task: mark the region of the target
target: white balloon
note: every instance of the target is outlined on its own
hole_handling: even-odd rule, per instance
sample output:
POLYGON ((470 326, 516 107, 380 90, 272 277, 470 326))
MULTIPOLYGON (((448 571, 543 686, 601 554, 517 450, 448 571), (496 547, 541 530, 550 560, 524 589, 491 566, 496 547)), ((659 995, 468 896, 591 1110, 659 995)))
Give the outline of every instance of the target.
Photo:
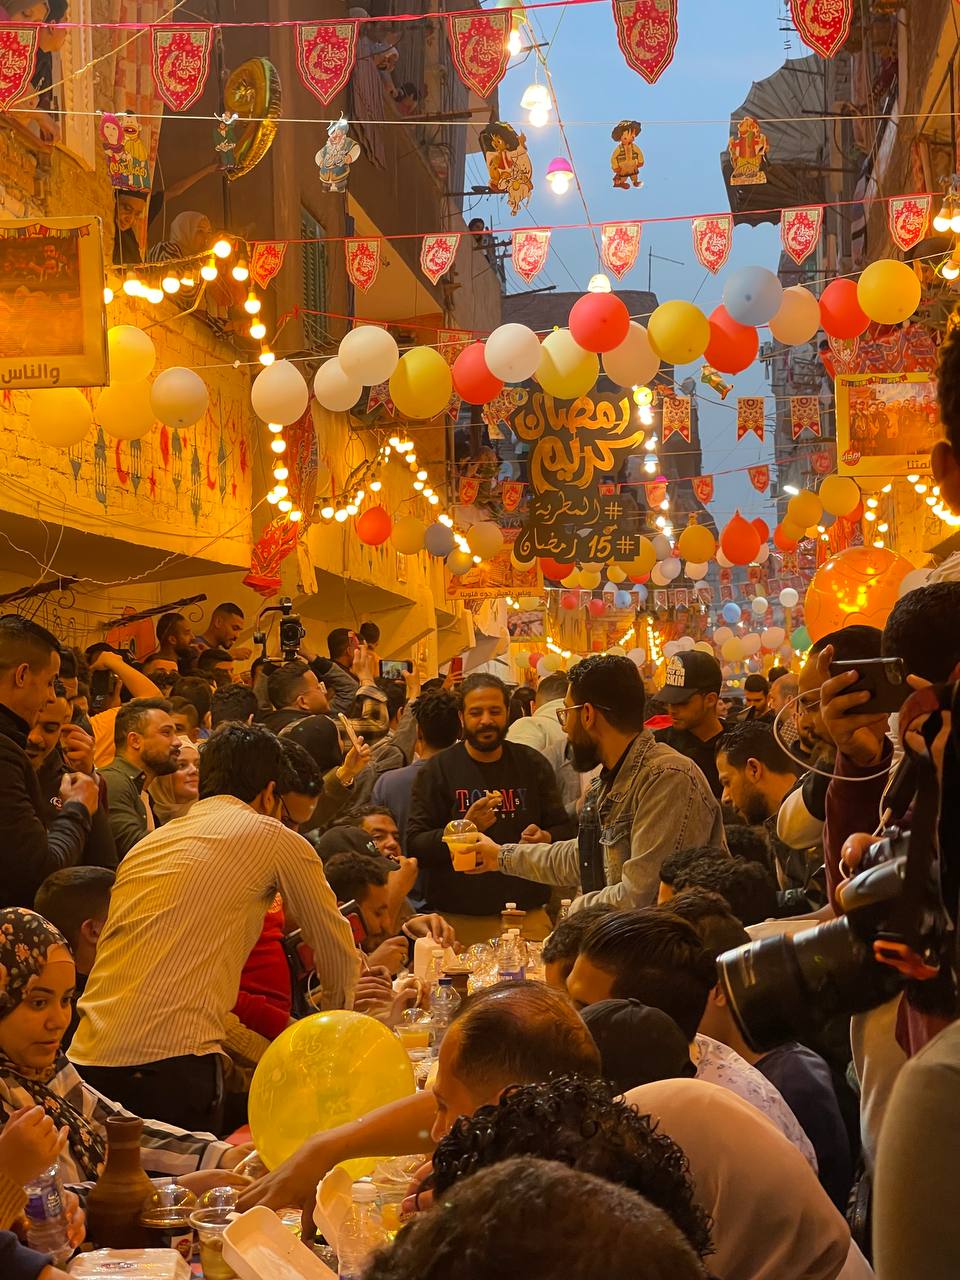
POLYGON ((493 376, 504 382, 519 383, 533 377, 540 363, 542 352, 540 340, 534 332, 525 325, 514 323, 507 323, 494 330, 486 340, 484 354, 487 367, 493 376))
POLYGON ((676 655, 679 651, 679 646, 677 641, 669 641, 664 644, 662 652, 665 658, 670 658, 676 655))
POLYGON ((777 650, 783 645, 785 638, 785 630, 781 627, 775 625, 764 630, 761 636, 763 647, 772 650, 777 650))
POLYGON ((338 350, 338 357, 343 374, 353 382, 358 382, 363 386, 373 386, 387 381, 396 369, 400 357, 397 343, 391 334, 378 326, 362 325, 348 332, 341 341, 338 350))
POLYGON ((781 590, 779 597, 779 603, 785 608, 793 608, 799 603, 799 594, 795 589, 788 587, 781 590))
POLYGON ((537 667, 537 671, 538 675, 552 674, 561 669, 561 659, 555 655, 549 653, 540 658, 537 667))
POLYGON ((141 439, 149 433, 155 422, 155 416, 151 405, 149 384, 145 380, 137 383, 128 383, 104 388, 97 402, 94 414, 95 420, 110 437, 122 440, 141 439))
POLYGON ((612 656, 627 656, 626 651, 622 646, 614 644, 607 649, 607 653, 612 656))
POLYGON ((764 617, 769 609, 769 601, 764 597, 758 596, 753 599, 751 605, 752 613, 757 617, 764 617))
POLYGON ((757 654, 762 646, 761 636, 755 633, 746 634, 742 639, 745 654, 750 655, 757 654))
POLYGON ((708 641, 699 641, 693 645, 694 651, 704 652, 713 656, 714 646, 708 641))
POLYGON ((688 652, 694 650, 696 643, 691 636, 684 636, 677 639, 678 650, 681 652, 688 652))
POLYGON ((652 540, 652 545, 659 562, 671 557, 672 549, 669 539, 664 534, 656 534, 652 540))
POLYGON ((668 556, 658 566, 663 576, 669 582, 674 581, 680 574, 682 566, 680 561, 677 557, 668 556))
POLYGON ((194 425, 202 418, 209 404, 209 391, 202 378, 193 370, 181 367, 172 367, 161 372, 151 385, 150 398, 154 414, 160 421, 173 428, 184 428, 194 425))
POLYGON ((318 403, 327 410, 334 412, 346 412, 354 406, 362 395, 362 385, 360 381, 348 374, 343 368, 338 357, 332 357, 324 362, 317 370, 313 385, 314 394, 318 403))
POLYGON ((641 647, 636 647, 627 652, 627 656, 638 668, 646 662, 646 651, 641 647))
POLYGON ((733 637, 733 633, 732 629, 726 626, 716 627, 713 633, 713 641, 716 646, 722 646, 728 640, 733 637))
POLYGON ((766 562, 770 555, 770 546, 766 543, 762 543, 756 556, 754 562, 758 564, 762 564, 766 562))
POLYGON ((466 534, 466 540, 472 554, 481 556, 485 561, 491 559, 500 551, 504 544, 503 532, 494 521, 482 521, 470 526, 466 534))
POLYGON ((684 567, 684 572, 687 577, 694 581, 700 581, 707 575, 709 568, 708 563, 696 563, 688 561, 684 567))
POLYGON ((263 369, 256 378, 251 389, 251 403, 255 413, 262 421, 278 423, 284 426, 289 425, 298 420, 306 410, 309 399, 309 390, 305 380, 297 367, 288 360, 279 360, 263 369))
POLYGON ((89 402, 78 388, 37 389, 30 392, 30 414, 29 423, 31 432, 37 440, 55 447, 68 448, 81 442, 88 433, 93 423, 93 414, 89 402))
POLYGON ((817 298, 808 290, 800 285, 784 289, 779 309, 770 321, 770 330, 773 337, 778 341, 786 345, 801 345, 811 340, 819 330, 821 323, 820 307, 817 298))
POLYGON ((652 584, 658 587, 664 587, 668 586, 670 580, 663 573, 661 564, 657 563, 653 567, 650 574, 650 580, 652 584))
POLYGON ((729 568, 733 568, 733 562, 729 560, 723 551, 719 546, 716 555, 716 562, 720 567, 729 568))
POLYGON ((661 361, 652 348, 645 327, 631 320, 627 336, 620 345, 602 356, 603 370, 610 380, 622 387, 630 387, 649 383, 660 369, 661 361))
POLYGON ((898 598, 902 598, 910 592, 926 585, 931 571, 930 567, 914 569, 905 575, 900 584, 898 594, 898 598))

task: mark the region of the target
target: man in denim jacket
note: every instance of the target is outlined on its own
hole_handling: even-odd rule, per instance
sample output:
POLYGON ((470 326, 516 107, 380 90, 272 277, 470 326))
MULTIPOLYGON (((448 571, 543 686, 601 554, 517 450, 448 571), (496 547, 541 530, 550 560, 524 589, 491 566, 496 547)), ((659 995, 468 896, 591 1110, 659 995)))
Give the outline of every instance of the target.
POLYGON ((592 655, 573 667, 563 707, 557 713, 569 739, 575 768, 584 772, 603 766, 584 803, 578 838, 552 843, 497 844, 483 836, 478 844, 476 874, 495 870, 558 886, 580 882, 581 894, 571 906, 574 911, 599 902, 626 909, 656 903, 660 866, 669 853, 695 846, 726 847, 720 807, 698 766, 644 730, 645 698, 640 672, 628 658, 610 655, 592 655))

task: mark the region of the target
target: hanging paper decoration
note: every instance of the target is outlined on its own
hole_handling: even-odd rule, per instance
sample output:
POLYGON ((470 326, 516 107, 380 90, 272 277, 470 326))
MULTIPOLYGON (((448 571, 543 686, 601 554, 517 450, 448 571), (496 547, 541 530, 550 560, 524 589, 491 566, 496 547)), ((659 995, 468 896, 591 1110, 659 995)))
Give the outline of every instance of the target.
POLYGON ((820 239, 823 217, 823 208, 814 206, 805 208, 784 209, 781 214, 781 237, 784 248, 791 258, 800 266, 816 247, 820 239))
POLYGON ((350 166, 360 155, 360 145, 348 136, 349 124, 342 115, 339 120, 330 122, 327 133, 327 140, 315 156, 320 182, 329 192, 340 193, 346 192, 350 166))
POLYGON ((742 439, 749 431, 753 431, 759 440, 763 443, 765 430, 765 410, 763 397, 739 397, 737 401, 737 440, 742 439))
POLYGON ((673 433, 679 433, 685 441, 689 443, 691 439, 691 401, 689 396, 666 395, 662 396, 662 438, 664 445, 673 433))
POLYGON ((522 496, 523 488, 523 482, 514 480, 505 480, 501 487, 501 498, 503 507, 506 512, 511 513, 517 510, 522 496))
POLYGON ((748 476, 753 487, 759 492, 765 492, 769 485, 770 474, 768 465, 759 465, 748 468, 748 476))
POLYGON ((458 500, 460 506, 469 506, 475 503, 479 495, 481 481, 479 477, 475 476, 462 476, 459 481, 459 495, 458 500))
POLYGON ((888 201, 888 224, 891 236, 899 248, 905 252, 914 247, 926 235, 931 208, 932 196, 927 194, 921 195, 899 197, 888 201))
POLYGON ((488 98, 503 77, 510 57, 507 45, 512 23, 512 10, 504 8, 482 12, 478 11, 451 15, 447 19, 448 36, 453 63, 464 85, 483 99, 488 98))
POLYGON ((266 598, 275 594, 281 587, 280 564, 296 547, 298 526, 282 515, 272 520, 265 528, 252 550, 250 570, 243 580, 243 584, 266 598))
POLYGON ((237 136, 237 124, 239 117, 237 112, 225 112, 219 114, 215 113, 214 118, 216 122, 214 129, 213 144, 218 160, 219 168, 222 172, 231 173, 237 166, 236 152, 238 143, 237 136))
POLYGON ((644 488, 646 500, 649 510, 659 509, 664 501, 667 500, 667 483, 665 479, 661 477, 654 481, 645 483, 644 488))
POLYGON ((612 272, 618 280, 635 264, 638 255, 643 225, 639 222, 626 222, 624 223, 604 223, 601 229, 601 256, 604 266, 612 272))
POLYGON ((705 505, 712 501, 714 496, 714 480, 713 476, 700 476, 692 478, 692 485, 695 496, 700 503, 705 505))
POLYGON ((795 441, 806 428, 816 437, 821 437, 820 410, 820 404, 818 396, 790 396, 791 436, 795 441))
MULTIPOLYGON (((454 329, 440 329, 437 334, 437 348, 446 363, 452 368, 458 356, 474 341, 473 334, 469 331, 454 329)), ((446 412, 454 421, 458 417, 462 401, 456 390, 452 389, 446 412)))
POLYGON ((830 450, 826 449, 816 450, 811 452, 809 459, 812 470, 819 475, 825 475, 831 473, 835 468, 834 460, 830 450))
POLYGON ((649 83, 653 85, 672 60, 678 39, 677 9, 679 0, 613 0, 613 10, 619 44, 628 65, 649 83))
POLYGON ((737 123, 737 136, 729 139, 728 150, 732 167, 730 186, 766 184, 767 180, 762 164, 768 153, 768 140, 754 117, 746 116, 737 123))
POLYGON ((853 15, 853 0, 790 0, 791 17, 802 41, 815 52, 826 58, 832 58, 844 44, 850 32, 853 15))
POLYGON ((699 377, 700 382, 717 392, 722 402, 732 389, 732 384, 725 381, 723 375, 706 363, 701 369, 699 377))
POLYGON ((104 113, 100 118, 98 129, 106 157, 111 184, 114 188, 129 191, 149 191, 150 181, 146 150, 141 139, 141 126, 136 116, 128 111, 120 114, 104 113))
POLYGON ((345 242, 346 272, 351 283, 362 292, 367 292, 377 279, 381 263, 381 240, 376 237, 371 238, 348 238, 345 242))
POLYGON ((346 84, 356 61, 358 24, 354 22, 338 22, 319 25, 301 23, 296 26, 296 54, 298 71, 305 86, 313 92, 323 105, 327 106, 346 84))
POLYGON ((480 144, 488 168, 490 190, 507 194, 511 216, 517 216, 521 205, 528 201, 533 191, 533 174, 531 161, 526 148, 525 135, 517 133, 510 124, 496 121, 486 126, 480 134, 480 144))
POLYGON ((611 137, 618 144, 611 155, 611 167, 613 171, 613 184, 615 188, 628 189, 631 185, 635 188, 643 187, 643 183, 639 176, 639 170, 644 166, 644 154, 634 143, 643 126, 636 120, 621 120, 612 131, 611 137))
POLYGON ((420 258, 420 268, 432 284, 436 285, 441 277, 447 272, 454 261, 459 243, 459 235, 454 233, 424 236, 422 243, 420 258))
POLYGON ((396 417, 396 409, 389 392, 389 383, 385 382, 371 387, 368 398, 367 409, 368 414, 381 405, 385 408, 389 416, 396 417))
POLYGON ((692 223, 693 245, 696 256, 701 265, 716 275, 725 264, 732 248, 733 222, 732 214, 694 218, 692 223))
POLYGON ((494 400, 488 402, 482 406, 481 415, 491 435, 496 438, 503 438, 503 434, 500 428, 500 423, 508 423, 517 408, 524 403, 527 397, 527 392, 517 387, 505 387, 494 400))
POLYGON ((0 110, 6 110, 21 94, 28 85, 34 72, 39 28, 37 24, 25 25, 3 25, 0 29, 0 110))
POLYGON ((287 247, 285 242, 258 242, 252 249, 249 265, 250 274, 253 281, 261 288, 265 288, 278 273, 283 264, 287 247))
POLYGON ((201 96, 209 74, 212 37, 212 27, 182 25, 172 26, 160 25, 151 27, 151 63, 153 76, 157 91, 164 104, 174 111, 185 111, 201 96))
POLYGON ((528 285, 545 265, 548 253, 551 234, 549 230, 520 230, 512 232, 512 262, 514 271, 528 285))

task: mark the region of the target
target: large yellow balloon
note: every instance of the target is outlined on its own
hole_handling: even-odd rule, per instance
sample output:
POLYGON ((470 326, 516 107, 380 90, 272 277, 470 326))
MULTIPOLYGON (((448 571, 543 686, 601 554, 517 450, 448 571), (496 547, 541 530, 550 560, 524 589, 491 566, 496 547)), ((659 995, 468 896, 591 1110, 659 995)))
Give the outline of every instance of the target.
POLYGON ((540 362, 534 376, 536 380, 548 394, 558 399, 575 399, 589 392, 596 383, 600 367, 598 356, 581 348, 574 340, 568 329, 558 329, 547 335, 542 344, 540 362))
POLYGON ((825 511, 834 516, 841 517, 847 516, 857 507, 861 497, 860 490, 856 482, 850 477, 835 475, 825 477, 821 484, 818 495, 825 511))
POLYGON ((716 553, 717 545, 716 539, 710 529, 703 525, 697 524, 690 524, 682 531, 677 542, 677 554, 683 559, 698 564, 711 560, 716 553))
POLYGON ((818 570, 809 584, 804 597, 805 626, 814 642, 831 632, 851 625, 865 625, 882 629, 898 597, 901 582, 913 569, 912 563, 888 549, 859 546, 847 548, 828 559, 818 570))
POLYGON ((441 355, 431 347, 416 347, 405 353, 389 380, 390 396, 399 411, 408 418, 427 419, 435 417, 443 411, 449 403, 453 389, 451 369, 441 355))
POLYGON ((411 515, 403 517, 395 522, 393 526, 391 536, 394 547, 400 553, 404 555, 414 555, 423 550, 426 531, 426 526, 420 519, 411 515))
POLYGON ((710 328, 708 320, 701 310, 690 302, 674 300, 660 304, 650 317, 647 331, 651 345, 662 360, 675 365, 689 364, 703 355, 710 341, 710 328))
POLYGON ((657 561, 657 553, 650 539, 640 535, 637 540, 637 552, 633 560, 624 566, 629 576, 642 576, 649 573, 657 561))
POLYGON ((102 390, 96 404, 94 415, 95 422, 112 438, 123 440, 141 439, 150 432, 156 421, 151 402, 149 384, 145 381, 134 383, 108 386, 102 390))
POLYGON ((312 1134, 356 1120, 374 1108, 416 1093, 412 1068, 403 1045, 384 1025, 365 1015, 345 1010, 312 1015, 295 1023, 270 1044, 257 1066, 249 1092, 248 1115, 254 1143, 268 1169, 274 1169, 300 1147, 312 1134))
POLYGON ((882 324, 893 325, 901 323, 913 315, 919 305, 921 297, 921 285, 916 273, 908 264, 894 259, 881 259, 872 263, 862 272, 857 285, 857 300, 862 310, 872 321, 882 324))
POLYGON ((30 415, 29 421, 31 433, 39 440, 49 445, 60 447, 70 447, 79 443, 88 433, 92 425, 93 417, 90 405, 78 388, 59 388, 55 389, 39 389, 31 392, 30 415))
POLYGON ((117 325, 110 328, 107 335, 108 341, 110 381, 112 385, 122 385, 143 381, 152 371, 156 361, 156 350, 150 335, 133 325, 117 325))
POLYGON ((599 587, 601 580, 601 572, 594 570, 582 569, 580 572, 580 583, 583 588, 587 590, 594 590, 599 587))
POLYGON ((821 498, 809 490, 804 489, 790 498, 787 507, 786 516, 790 523, 805 528, 817 525, 823 513, 823 504, 821 498))
POLYGON ((609 566, 607 570, 607 580, 616 585, 625 581, 627 574, 620 566, 614 564, 609 566))

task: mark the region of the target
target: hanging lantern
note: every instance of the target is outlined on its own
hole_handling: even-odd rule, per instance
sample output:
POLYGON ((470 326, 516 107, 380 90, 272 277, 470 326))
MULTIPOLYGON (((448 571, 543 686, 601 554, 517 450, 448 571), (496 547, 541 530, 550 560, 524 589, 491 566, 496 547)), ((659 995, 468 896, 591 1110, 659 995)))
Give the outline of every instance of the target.
POLYGON ((546 171, 547 181, 555 195, 562 196, 569 190, 570 184, 574 177, 572 166, 568 159, 561 157, 556 157, 549 164, 546 171))

